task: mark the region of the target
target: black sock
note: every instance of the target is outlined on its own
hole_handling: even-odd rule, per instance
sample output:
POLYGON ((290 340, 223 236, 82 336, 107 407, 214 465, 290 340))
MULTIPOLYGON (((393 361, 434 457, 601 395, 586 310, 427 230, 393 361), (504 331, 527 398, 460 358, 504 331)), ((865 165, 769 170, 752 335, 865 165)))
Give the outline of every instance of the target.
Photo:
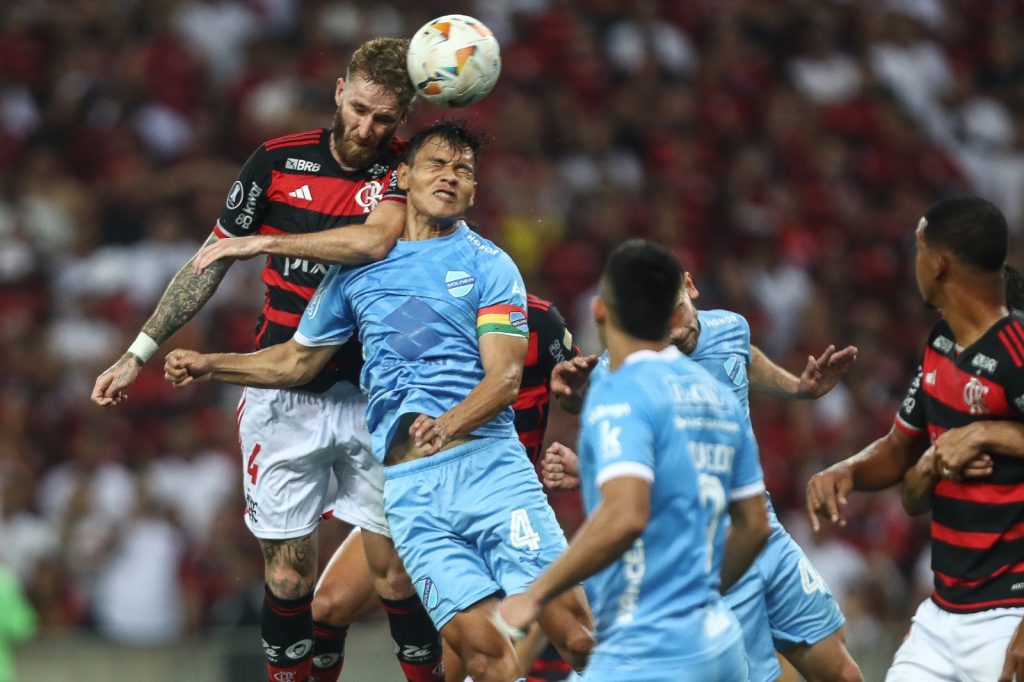
POLYGON ((441 639, 439 634, 417 595, 400 600, 380 599, 388 616, 391 633, 396 646, 396 655, 408 682, 444 682, 441 639))
POLYGON ((285 600, 275 597, 270 591, 265 585, 265 596, 262 615, 262 632, 264 653, 268 663, 269 680, 293 679, 297 682, 304 682, 310 673, 313 644, 312 593, 295 600, 285 600))
POLYGON ((344 665, 344 649, 348 626, 335 627, 324 623, 314 621, 314 647, 312 657, 312 682, 336 682, 344 665))

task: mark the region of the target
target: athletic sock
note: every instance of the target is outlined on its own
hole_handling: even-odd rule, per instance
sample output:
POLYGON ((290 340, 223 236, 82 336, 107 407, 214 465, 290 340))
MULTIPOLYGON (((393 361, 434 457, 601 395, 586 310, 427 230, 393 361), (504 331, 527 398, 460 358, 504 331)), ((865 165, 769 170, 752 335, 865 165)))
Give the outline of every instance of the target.
POLYGON ((396 646, 396 655, 405 676, 408 682, 444 682, 441 638, 417 595, 415 594, 405 599, 397 600, 380 599, 388 616, 391 633, 396 646))
POLYGON ((313 644, 312 593, 295 600, 286 600, 275 597, 265 585, 265 595, 262 617, 262 631, 264 652, 268 663, 268 674, 270 682, 305 682, 310 675, 313 644))
POLYGON ((312 654, 312 667, 311 676, 312 682, 337 682, 344 664, 344 649, 348 626, 337 627, 314 621, 314 646, 312 654))
POLYGON ((572 672, 571 666, 563 660, 557 650, 552 644, 548 644, 532 665, 527 677, 527 682, 554 682, 565 680, 572 672))

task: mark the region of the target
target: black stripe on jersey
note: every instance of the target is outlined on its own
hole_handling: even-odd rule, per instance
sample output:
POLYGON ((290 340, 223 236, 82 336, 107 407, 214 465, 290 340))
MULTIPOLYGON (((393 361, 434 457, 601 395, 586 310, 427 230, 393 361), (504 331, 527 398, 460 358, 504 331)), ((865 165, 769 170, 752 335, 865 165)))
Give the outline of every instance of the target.
MULTIPOLYGON (((942 546, 945 557, 942 567, 933 565, 934 570, 964 580, 974 580, 987 578, 1007 565, 1024 560, 1024 538, 1001 542, 989 550, 984 550, 965 548, 939 541, 935 541, 936 546, 942 546)), ((936 586, 941 582, 937 579, 936 586)))
POLYGON ((303 234, 317 232, 335 227, 365 223, 369 213, 361 213, 346 215, 331 215, 276 202, 270 202, 265 219, 262 224, 272 229, 291 234, 303 234))
POLYGON ((947 586, 936 577, 936 593, 933 598, 942 609, 963 613, 971 613, 997 608, 1024 606, 1024 574, 1009 572, 980 584, 969 586, 947 586))

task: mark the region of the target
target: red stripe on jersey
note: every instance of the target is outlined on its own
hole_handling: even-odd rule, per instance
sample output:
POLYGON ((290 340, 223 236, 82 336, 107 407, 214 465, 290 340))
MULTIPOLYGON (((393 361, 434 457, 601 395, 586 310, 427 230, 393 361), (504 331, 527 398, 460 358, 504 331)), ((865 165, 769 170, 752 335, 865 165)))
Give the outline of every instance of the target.
POLYGON ((988 549, 1000 542, 1016 540, 1024 536, 1024 523, 1015 524, 1002 533, 994 533, 959 531, 932 521, 932 538, 959 547, 974 549, 988 549))
POLYGON ((989 601, 960 604, 951 602, 940 597, 937 592, 933 592, 931 596, 933 600, 946 610, 955 612, 976 611, 1002 607, 1007 607, 1024 605, 1024 597, 989 601))
POLYGON ((896 427, 903 432, 908 435, 915 438, 921 435, 924 431, 911 425, 902 419, 898 413, 893 422, 896 427))
POLYGON ((294 234, 294 233, 267 225, 264 224, 260 226, 258 233, 262 234, 294 234))
POLYGON ((532 294, 527 293, 527 301, 528 307, 533 307, 545 311, 549 310, 552 304, 551 302, 540 298, 532 294))
POLYGON ((949 587, 975 587, 981 584, 1006 574, 1024 573, 1024 563, 1016 563, 1014 564, 1005 565, 994 571, 990 576, 974 579, 962 579, 951 576, 935 571, 933 575, 945 585, 949 587))
POLYGON ((937 484, 934 490, 935 495, 951 499, 982 504, 991 505, 1024 503, 1024 484, 1014 484, 970 483, 941 480, 937 484))
POLYGON ((518 437, 523 446, 529 450, 538 446, 542 443, 544 435, 544 430, 540 429, 534 429, 536 430, 525 432, 519 432, 518 437))
POLYGON ((983 390, 971 392, 982 406, 983 413, 995 415, 1008 415, 1013 414, 1006 399, 1004 388, 999 384, 991 380, 971 373, 961 369, 947 357, 928 347, 925 352, 923 364, 923 387, 928 396, 959 412, 965 413, 969 411, 970 405, 965 398, 965 390, 969 383, 975 386, 980 383, 983 390), (932 376, 935 383, 929 383, 928 376, 932 376))
POLYGON ((214 225, 212 230, 215 235, 220 239, 231 238, 235 236, 223 229, 218 221, 214 225))
POLYGON ((369 180, 286 173, 275 169, 271 174, 271 181, 266 194, 268 201, 280 203, 297 208, 333 216, 352 216, 368 214, 383 196, 384 185, 382 180, 369 180))
POLYGON ((280 137, 269 141, 264 144, 265 150, 271 150, 283 147, 305 145, 315 142, 319 142, 323 132, 322 130, 313 130, 280 137))
POLYGON ((998 337, 1011 356, 1016 366, 1021 367, 1024 362, 1021 357, 1024 356, 1024 349, 1017 334, 1013 333, 1013 326, 1008 326, 998 333, 998 337))
POLYGON ((529 368, 537 365, 539 359, 538 344, 538 335, 532 329, 529 334, 528 347, 527 355, 524 361, 524 367, 529 368))
POLYGON ((543 385, 530 386, 522 387, 515 402, 512 406, 514 410, 522 410, 540 404, 548 402, 547 396, 548 394, 548 386, 543 385))
POLYGON ((281 325, 296 328, 301 320, 301 314, 288 313, 271 308, 268 306, 263 309, 263 314, 266 320, 281 325))
POLYGON ((302 297, 307 301, 312 297, 316 290, 316 287, 301 286, 284 280, 281 274, 275 270, 268 268, 264 268, 261 280, 268 286, 275 287, 290 292, 302 297))

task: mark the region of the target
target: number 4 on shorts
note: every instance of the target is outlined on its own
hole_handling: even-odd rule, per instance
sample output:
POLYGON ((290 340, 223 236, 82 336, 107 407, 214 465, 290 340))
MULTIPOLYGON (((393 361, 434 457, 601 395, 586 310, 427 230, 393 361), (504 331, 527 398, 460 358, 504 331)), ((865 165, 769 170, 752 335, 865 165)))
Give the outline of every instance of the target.
POLYGON ((518 549, 526 549, 532 551, 538 551, 540 548, 540 536, 533 528, 527 512, 524 508, 512 510, 511 517, 511 524, 510 539, 512 546, 518 549))

